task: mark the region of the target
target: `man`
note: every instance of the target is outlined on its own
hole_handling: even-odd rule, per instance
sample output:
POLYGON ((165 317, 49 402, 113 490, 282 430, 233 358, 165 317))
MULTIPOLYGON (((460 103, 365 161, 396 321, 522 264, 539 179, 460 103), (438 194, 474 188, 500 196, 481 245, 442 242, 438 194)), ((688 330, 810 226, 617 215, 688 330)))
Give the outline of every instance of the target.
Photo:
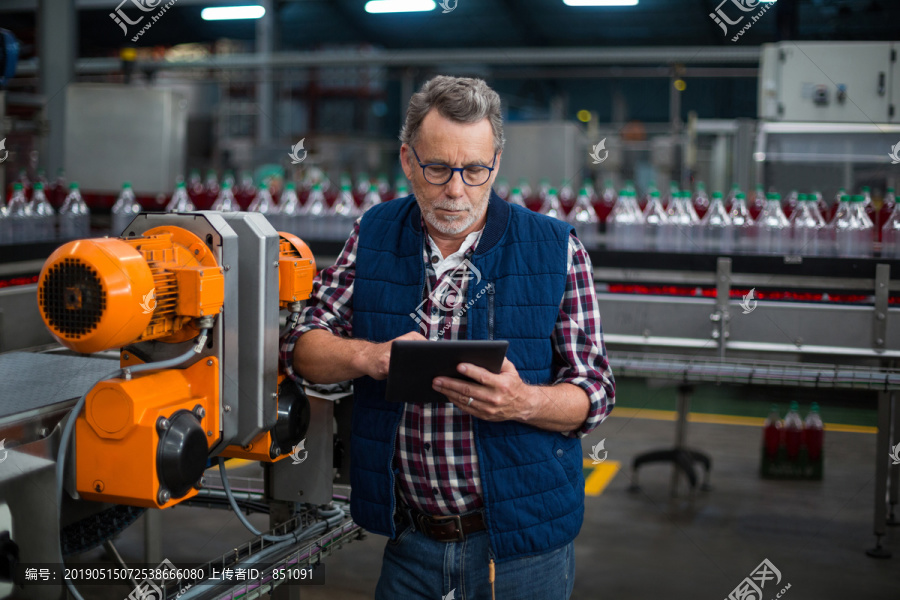
POLYGON ((500 164, 504 141, 499 96, 481 80, 440 76, 429 81, 411 99, 401 137, 400 161, 414 194, 371 208, 357 223, 337 262, 315 279, 314 293, 297 326, 282 344, 283 364, 289 375, 320 384, 355 379, 351 453, 351 516, 366 530, 389 536, 376 593, 377 599, 502 598, 568 599, 574 580, 573 541, 582 525, 584 502, 581 438, 598 425, 612 411, 615 389, 604 346, 589 257, 569 225, 504 202, 490 190, 500 164), (466 363, 457 369, 478 383, 443 376, 433 386, 449 400, 445 403, 389 403, 383 398, 393 339, 508 339, 509 349, 499 375, 466 363))

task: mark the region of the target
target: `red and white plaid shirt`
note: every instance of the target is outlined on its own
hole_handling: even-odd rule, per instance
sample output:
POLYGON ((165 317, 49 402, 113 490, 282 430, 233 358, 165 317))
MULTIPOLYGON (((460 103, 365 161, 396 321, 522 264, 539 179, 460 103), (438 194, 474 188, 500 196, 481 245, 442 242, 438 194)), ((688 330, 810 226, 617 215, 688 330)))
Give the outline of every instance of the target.
MULTIPOLYGON (((444 403, 406 404, 395 444, 395 467, 399 468, 398 482, 403 498, 409 506, 432 515, 462 514, 482 507, 482 488, 471 417, 449 402, 444 403)), ((606 354, 589 255, 575 236, 570 236, 568 244, 568 277, 553 335, 555 383, 567 382, 583 388, 590 398, 590 409, 586 421, 568 437, 586 436, 609 415, 614 405, 615 383, 606 354)), ((293 348, 300 335, 313 329, 323 329, 341 337, 352 338, 352 300, 359 226, 359 219, 335 264, 319 273, 314 281, 313 294, 302 313, 298 325, 281 339, 281 361, 285 374, 301 384, 305 382, 293 370, 293 348)), ((469 279, 466 265, 480 238, 479 231, 467 237, 459 251, 443 258, 429 235, 423 253, 429 292, 417 314, 435 316, 420 319, 420 331, 429 339, 466 339, 466 312, 456 309, 452 294, 457 289, 464 300, 469 279)))

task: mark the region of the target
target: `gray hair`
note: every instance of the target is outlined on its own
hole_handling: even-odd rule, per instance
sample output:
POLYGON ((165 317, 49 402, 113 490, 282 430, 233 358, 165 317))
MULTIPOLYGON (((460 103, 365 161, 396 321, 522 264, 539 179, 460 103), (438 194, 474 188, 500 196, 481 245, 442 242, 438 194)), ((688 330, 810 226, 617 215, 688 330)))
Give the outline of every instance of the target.
POLYGON ((441 116, 460 123, 474 123, 488 117, 493 131, 495 152, 501 152, 505 143, 503 132, 500 96, 481 79, 444 76, 436 76, 424 84, 420 90, 411 97, 408 108, 405 122, 400 133, 400 141, 410 145, 415 143, 422 121, 432 108, 436 108, 441 116))

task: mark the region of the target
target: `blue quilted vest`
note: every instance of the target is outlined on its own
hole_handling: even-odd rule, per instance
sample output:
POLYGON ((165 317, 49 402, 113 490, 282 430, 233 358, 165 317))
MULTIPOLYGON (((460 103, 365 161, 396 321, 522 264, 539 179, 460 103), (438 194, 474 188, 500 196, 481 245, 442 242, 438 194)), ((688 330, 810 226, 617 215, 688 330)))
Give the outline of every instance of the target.
MULTIPOLYGON (((481 274, 481 281, 470 279, 466 299, 473 302, 467 313, 467 338, 509 340, 508 356, 526 383, 539 384, 551 383, 552 335, 566 283, 568 224, 504 202, 492 192, 485 228, 471 261, 481 274)), ((514 421, 496 423, 473 419, 473 425, 482 483, 485 518, 497 562, 548 551, 564 546, 577 536, 583 520, 584 488, 581 441, 514 421)), ((425 283, 421 213, 414 196, 378 205, 367 212, 361 221, 353 296, 353 336, 378 343, 419 329, 411 315, 422 300, 425 283)), ((363 377, 355 380, 351 449, 351 512, 355 521, 371 532, 396 537, 393 515, 396 505, 393 463, 394 444, 402 415, 402 404, 385 402, 385 382, 363 377)))

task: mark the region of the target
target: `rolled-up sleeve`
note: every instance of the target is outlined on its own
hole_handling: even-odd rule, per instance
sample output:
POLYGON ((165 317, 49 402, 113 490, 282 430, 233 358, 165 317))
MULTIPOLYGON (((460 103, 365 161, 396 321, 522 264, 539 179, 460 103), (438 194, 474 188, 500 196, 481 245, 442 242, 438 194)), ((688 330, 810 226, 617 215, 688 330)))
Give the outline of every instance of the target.
POLYGON ((608 359, 603 337, 600 314, 593 279, 593 271, 589 255, 579 240, 574 235, 569 237, 568 252, 568 272, 565 292, 560 305, 558 318, 552 337, 554 352, 555 383, 571 383, 584 389, 590 399, 590 407, 587 418, 579 428, 567 434, 571 437, 584 437, 599 425, 612 411, 615 401, 615 381, 608 359))
POLYGON ((280 342, 280 356, 281 368, 285 375, 302 385, 304 381, 293 369, 293 350, 298 339, 305 333, 314 329, 323 329, 341 337, 349 338, 352 334, 352 299, 359 225, 358 219, 335 264, 321 271, 314 277, 312 294, 301 313, 297 325, 283 335, 280 342))

